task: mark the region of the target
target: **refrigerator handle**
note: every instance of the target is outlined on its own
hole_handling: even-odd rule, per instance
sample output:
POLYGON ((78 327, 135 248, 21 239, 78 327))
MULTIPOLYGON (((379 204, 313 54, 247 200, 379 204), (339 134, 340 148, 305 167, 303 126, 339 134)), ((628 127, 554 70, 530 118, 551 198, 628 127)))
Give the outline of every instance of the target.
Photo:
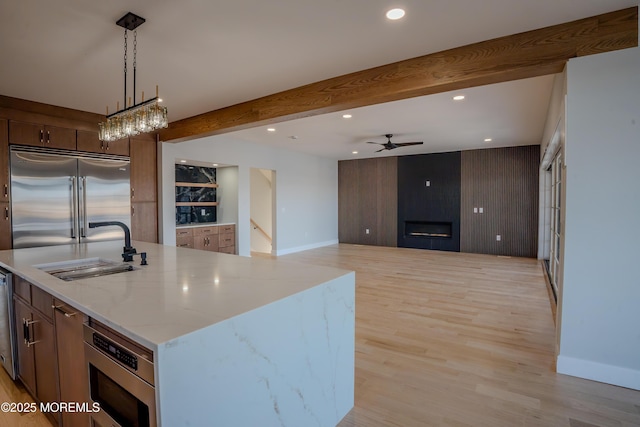
POLYGON ((72 199, 72 217, 71 238, 75 239, 77 234, 77 229, 78 225, 77 216, 78 205, 77 194, 77 184, 75 176, 71 176, 70 179, 71 183, 72 199))
POLYGON ((83 225, 81 229, 81 237, 86 237, 86 232, 88 228, 87 205, 87 180, 86 176, 82 178, 82 223, 83 225))

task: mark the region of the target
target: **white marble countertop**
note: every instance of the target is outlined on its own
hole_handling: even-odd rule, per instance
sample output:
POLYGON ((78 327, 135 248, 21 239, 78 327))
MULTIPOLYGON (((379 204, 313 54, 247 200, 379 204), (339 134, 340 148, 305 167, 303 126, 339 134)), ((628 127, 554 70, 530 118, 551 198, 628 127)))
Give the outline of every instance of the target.
POLYGON ((139 266, 140 257, 136 256, 133 265, 139 269, 134 271, 68 282, 59 279, 32 266, 41 264, 97 257, 121 262, 122 242, 116 241, 65 246, 57 246, 0 251, 0 265, 69 304, 155 351, 159 345, 211 325, 242 314, 350 273, 345 270, 301 264, 270 259, 254 258, 134 241, 133 246, 140 252, 147 252, 148 266, 139 266))

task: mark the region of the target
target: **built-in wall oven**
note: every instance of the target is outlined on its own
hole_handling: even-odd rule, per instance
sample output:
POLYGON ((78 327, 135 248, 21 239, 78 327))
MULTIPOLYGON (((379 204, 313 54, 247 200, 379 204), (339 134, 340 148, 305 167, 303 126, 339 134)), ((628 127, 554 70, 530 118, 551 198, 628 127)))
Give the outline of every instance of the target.
POLYGON ((153 358, 152 353, 112 331, 91 318, 90 323, 84 325, 85 356, 89 371, 90 395, 92 401, 100 405, 101 410, 92 414, 92 427, 157 427, 156 415, 153 358))

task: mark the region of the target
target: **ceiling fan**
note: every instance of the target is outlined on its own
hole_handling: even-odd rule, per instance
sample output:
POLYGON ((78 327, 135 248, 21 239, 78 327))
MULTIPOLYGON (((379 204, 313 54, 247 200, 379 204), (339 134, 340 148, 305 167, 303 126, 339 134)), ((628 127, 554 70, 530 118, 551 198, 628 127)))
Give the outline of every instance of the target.
POLYGON ((393 138, 393 134, 385 134, 385 137, 389 140, 385 143, 381 143, 369 141, 366 142, 368 143, 381 145, 384 147, 379 150, 376 151, 376 153, 385 150, 392 150, 403 146, 420 145, 424 143, 422 142, 416 142, 396 143, 392 143, 391 140, 392 136, 393 138))

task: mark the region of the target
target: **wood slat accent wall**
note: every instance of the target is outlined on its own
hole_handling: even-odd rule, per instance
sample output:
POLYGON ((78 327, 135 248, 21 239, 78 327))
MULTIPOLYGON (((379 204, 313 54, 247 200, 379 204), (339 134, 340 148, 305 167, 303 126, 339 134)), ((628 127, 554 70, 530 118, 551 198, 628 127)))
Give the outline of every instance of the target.
POLYGON ((461 252, 530 257, 537 257, 538 219, 538 205, 540 146, 531 146, 465 151, 461 154, 461 252), (484 214, 474 213, 473 209, 483 207, 484 214), (501 235, 501 241, 496 241, 496 235, 501 235))
POLYGON ((345 243, 351 243, 395 247, 397 231, 397 157, 386 157, 382 158, 342 161, 338 163, 339 197, 339 241, 345 243), (369 228, 369 234, 364 233, 369 228))

